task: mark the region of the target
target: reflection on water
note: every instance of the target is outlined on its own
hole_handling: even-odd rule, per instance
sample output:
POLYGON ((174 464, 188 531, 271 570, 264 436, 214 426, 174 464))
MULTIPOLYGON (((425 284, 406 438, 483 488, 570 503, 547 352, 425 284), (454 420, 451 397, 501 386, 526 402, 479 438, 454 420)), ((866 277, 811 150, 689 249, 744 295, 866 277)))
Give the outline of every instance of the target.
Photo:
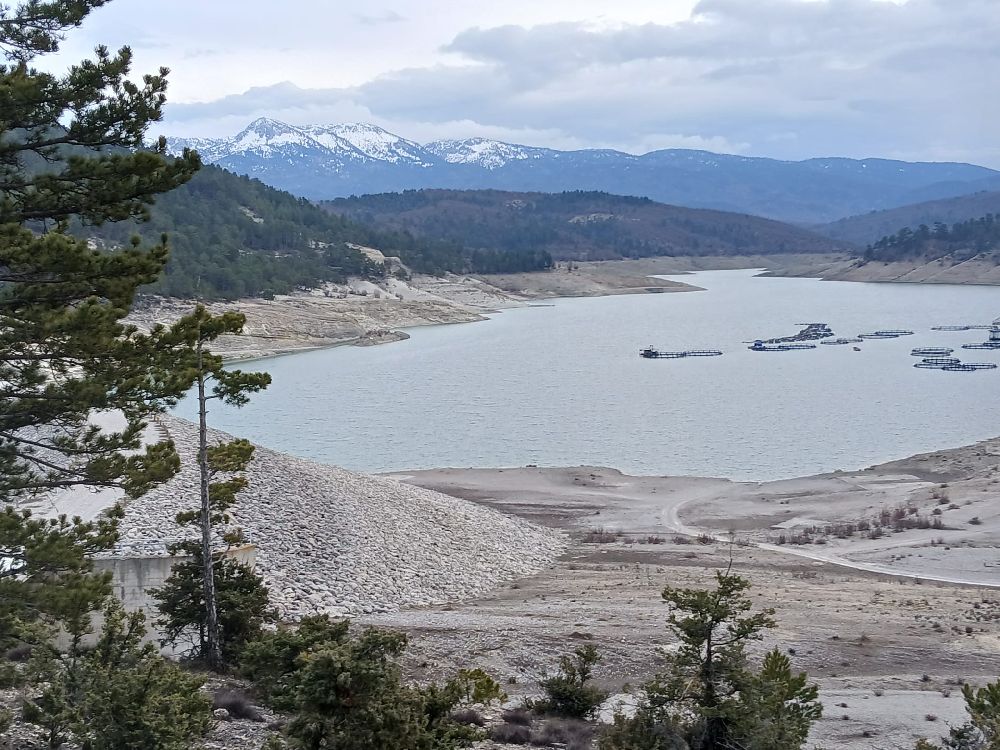
MULTIPOLYGON (((1000 434, 1000 371, 952 373, 914 369, 910 349, 920 346, 953 346, 982 339, 984 331, 936 332, 934 325, 989 322, 1000 315, 1000 289, 990 287, 826 282, 808 279, 755 278, 750 271, 710 271, 681 278, 706 289, 702 292, 556 300, 547 305, 503 312, 482 323, 413 329, 411 340, 370 348, 342 347, 275 358, 242 367, 270 371, 274 385, 241 411, 215 406, 213 425, 282 451, 359 470, 377 471, 451 466, 558 465, 596 464, 616 467, 631 473, 712 475, 743 479, 768 479, 859 467, 920 452, 963 444, 1000 434), (828 322, 839 337, 877 329, 910 328, 918 335, 852 346, 821 346, 814 350, 771 353, 748 352, 745 341, 796 333, 799 323, 828 322), (662 349, 722 348, 723 357, 673 360, 641 360, 637 350, 649 344, 662 349)), ((968 352, 966 359, 1000 362, 1000 352, 968 352)), ((194 415, 191 402, 177 407, 182 417, 194 415)))

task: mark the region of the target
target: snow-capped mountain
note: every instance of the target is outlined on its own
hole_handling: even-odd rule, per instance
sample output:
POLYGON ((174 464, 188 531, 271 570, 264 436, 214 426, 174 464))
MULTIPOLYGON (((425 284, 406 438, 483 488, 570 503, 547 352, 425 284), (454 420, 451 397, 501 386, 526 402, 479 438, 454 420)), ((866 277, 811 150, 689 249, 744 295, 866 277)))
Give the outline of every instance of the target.
POLYGON ((914 163, 877 159, 814 159, 797 162, 671 148, 640 155, 611 150, 560 151, 480 138, 416 143, 372 124, 294 125, 262 117, 231 138, 167 138, 170 151, 178 154, 186 147, 198 150, 203 160, 304 197, 317 200, 365 194, 427 188, 478 189, 549 192, 592 190, 644 197, 684 206, 721 209, 804 223, 820 223, 855 214, 1000 187, 1000 172, 966 163, 914 163))
POLYGON ((299 129, 312 136, 316 141, 333 150, 342 149, 345 143, 371 159, 394 164, 401 163, 410 163, 422 166, 432 166, 424 149, 418 144, 395 135, 377 126, 369 124, 339 124, 326 126, 316 125, 305 126, 299 129))
POLYGON ((471 138, 462 140, 442 140, 426 144, 425 149, 453 164, 474 164, 489 170, 497 169, 505 166, 510 162, 541 158, 556 153, 546 149, 526 147, 483 138, 471 138))
POLYGON ((300 128, 269 118, 258 118, 234 137, 218 139, 168 139, 168 149, 172 152, 178 152, 186 146, 198 150, 205 162, 214 163, 249 157, 262 159, 283 158, 300 159, 304 157, 327 159, 335 155, 352 160, 363 160, 367 156, 349 141, 321 129, 300 128))
POLYGON ((171 153, 180 153, 185 147, 196 149, 207 163, 227 162, 237 157, 252 156, 262 158, 303 156, 307 152, 324 152, 322 157, 334 163, 343 160, 350 162, 379 162, 431 167, 443 161, 454 164, 473 164, 489 169, 496 169, 510 162, 539 157, 549 151, 480 138, 436 142, 424 145, 403 138, 375 125, 363 123, 295 126, 268 118, 258 118, 232 138, 170 138, 167 143, 171 153))

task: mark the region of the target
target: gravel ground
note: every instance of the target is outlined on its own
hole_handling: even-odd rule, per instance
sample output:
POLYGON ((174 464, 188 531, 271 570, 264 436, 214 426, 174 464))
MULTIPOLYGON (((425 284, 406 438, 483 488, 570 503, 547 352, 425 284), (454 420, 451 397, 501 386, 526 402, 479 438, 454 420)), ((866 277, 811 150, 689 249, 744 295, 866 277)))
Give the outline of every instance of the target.
MULTIPOLYGON (((393 611, 406 606, 440 604, 477 596, 517 578, 533 574, 549 566, 567 546, 560 532, 457 498, 383 478, 350 472, 258 448, 246 474, 250 482, 231 514, 257 548, 257 568, 271 588, 272 599, 284 618, 295 620, 309 614, 356 615, 393 611)), ((194 461, 197 427, 186 421, 166 416, 162 423, 179 448, 184 468, 172 481, 128 505, 116 554, 165 554, 165 541, 178 538, 185 532, 173 522, 177 512, 197 506, 198 475, 194 461)), ((226 441, 230 436, 212 430, 211 441, 226 441)))

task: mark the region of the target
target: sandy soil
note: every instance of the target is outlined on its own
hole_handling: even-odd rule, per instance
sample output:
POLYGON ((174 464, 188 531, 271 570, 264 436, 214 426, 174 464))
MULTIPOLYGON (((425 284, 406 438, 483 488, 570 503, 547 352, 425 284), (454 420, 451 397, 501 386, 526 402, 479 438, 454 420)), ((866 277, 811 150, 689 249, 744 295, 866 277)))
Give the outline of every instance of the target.
POLYGON ((610 690, 637 684, 654 672, 662 649, 670 644, 659 594, 663 585, 709 586, 714 571, 732 562, 736 571, 754 581, 753 598, 776 609, 779 625, 755 650, 755 654, 778 644, 820 685, 826 711, 812 738, 818 747, 855 749, 911 748, 919 736, 937 737, 965 717, 958 683, 995 680, 1000 669, 1000 575, 992 566, 1000 539, 997 469, 1000 439, 915 457, 860 471, 760 484, 690 477, 632 477, 604 468, 459 470, 447 469, 394 475, 408 482, 489 505, 569 532, 577 541, 556 567, 478 601, 380 616, 375 621, 414 633, 410 668, 417 676, 431 676, 463 663, 481 664, 507 679, 512 695, 531 693, 538 678, 563 653, 582 642, 593 642, 606 655, 599 674, 610 690), (915 506, 922 517, 941 507, 947 529, 893 531, 875 540, 861 534, 820 544, 778 545, 775 537, 794 528, 852 521, 882 510, 915 506), (585 534, 598 528, 612 533, 612 543, 590 543, 585 534), (933 582, 931 576, 971 583, 933 582))

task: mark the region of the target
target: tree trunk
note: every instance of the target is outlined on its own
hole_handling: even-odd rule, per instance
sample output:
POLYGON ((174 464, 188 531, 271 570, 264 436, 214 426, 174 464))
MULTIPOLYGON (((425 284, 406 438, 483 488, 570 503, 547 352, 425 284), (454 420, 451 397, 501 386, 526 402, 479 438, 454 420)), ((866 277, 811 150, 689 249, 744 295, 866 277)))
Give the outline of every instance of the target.
POLYGON ((205 636, 202 645, 202 655, 210 669, 220 669, 222 662, 215 590, 212 539, 211 510, 209 493, 210 477, 210 468, 208 463, 207 406, 206 380, 203 368, 203 350, 200 340, 197 346, 199 421, 199 457, 201 497, 201 548, 203 567, 203 594, 205 602, 205 636))
POLYGON ((707 637, 706 644, 705 660, 703 664, 702 675, 703 684, 702 709, 708 714, 705 727, 705 736, 702 750, 718 750, 723 733, 723 727, 720 719, 715 712, 718 707, 715 670, 713 636, 715 624, 713 623, 707 637))

